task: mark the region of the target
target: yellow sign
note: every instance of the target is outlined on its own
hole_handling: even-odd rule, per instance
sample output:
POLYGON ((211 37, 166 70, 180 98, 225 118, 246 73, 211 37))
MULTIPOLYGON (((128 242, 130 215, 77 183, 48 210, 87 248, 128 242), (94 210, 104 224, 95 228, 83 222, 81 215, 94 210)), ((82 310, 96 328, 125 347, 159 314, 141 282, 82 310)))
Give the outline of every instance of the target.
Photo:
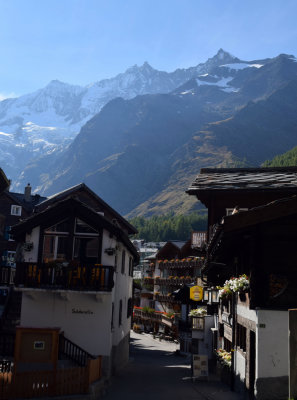
POLYGON ((196 301, 201 301, 203 297, 203 288, 200 286, 194 286, 190 288, 190 299, 196 301))

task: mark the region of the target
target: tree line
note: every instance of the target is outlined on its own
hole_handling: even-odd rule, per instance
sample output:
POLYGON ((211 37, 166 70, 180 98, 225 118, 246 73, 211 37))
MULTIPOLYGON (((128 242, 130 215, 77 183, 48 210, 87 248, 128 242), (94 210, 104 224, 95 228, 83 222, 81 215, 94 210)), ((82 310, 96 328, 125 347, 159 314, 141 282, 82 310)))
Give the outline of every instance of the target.
POLYGON ((264 162, 262 166, 265 167, 278 167, 293 166, 297 166, 297 146, 292 149, 288 151, 285 153, 275 156, 272 160, 268 160, 264 162))
POLYGON ((180 240, 184 241, 189 239, 192 231, 205 231, 207 228, 207 215, 204 211, 203 213, 193 213, 186 215, 175 215, 172 213, 160 216, 153 216, 149 218, 141 217, 135 217, 129 221, 138 231, 138 234, 132 237, 142 239, 146 241, 159 241, 180 240))

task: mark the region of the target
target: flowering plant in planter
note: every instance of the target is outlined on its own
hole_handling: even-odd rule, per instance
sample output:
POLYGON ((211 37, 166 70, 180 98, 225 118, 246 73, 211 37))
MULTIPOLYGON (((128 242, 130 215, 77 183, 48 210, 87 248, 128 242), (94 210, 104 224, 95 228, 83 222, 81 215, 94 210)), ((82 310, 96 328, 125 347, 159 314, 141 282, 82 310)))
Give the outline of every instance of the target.
POLYGON ((224 298, 228 297, 233 293, 242 293, 248 290, 249 288, 249 278, 244 274, 237 278, 233 277, 229 280, 226 280, 223 287, 217 287, 219 290, 219 298, 224 298))
POLYGON ((193 309, 190 311, 189 316, 194 317, 201 317, 206 315, 207 314, 207 310, 205 308, 199 307, 201 308, 193 309))
POLYGON ((249 288, 249 280, 247 276, 248 275, 243 274, 237 278, 232 278, 229 280, 230 288, 233 292, 244 292, 248 290, 249 288))
POLYGON ((222 349, 218 349, 214 351, 219 360, 220 361, 224 364, 230 367, 231 365, 231 352, 226 352, 228 351, 222 349))

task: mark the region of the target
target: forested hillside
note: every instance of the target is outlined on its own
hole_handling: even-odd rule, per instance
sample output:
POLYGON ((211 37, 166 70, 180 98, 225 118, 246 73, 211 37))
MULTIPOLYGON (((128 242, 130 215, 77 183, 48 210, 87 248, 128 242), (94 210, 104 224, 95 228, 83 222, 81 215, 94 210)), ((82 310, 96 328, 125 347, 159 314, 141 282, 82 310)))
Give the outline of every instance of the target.
POLYGON ((273 167, 292 166, 297 166, 297 146, 292 149, 282 154, 278 155, 271 160, 268 160, 263 163, 264 168, 265 167, 273 167))
POLYGON ((154 216, 150 218, 138 217, 133 218, 129 222, 138 229, 138 233, 134 238, 140 238, 146 241, 157 241, 180 240, 188 240, 191 231, 205 231, 207 228, 207 215, 204 211, 200 213, 194 213, 187 215, 180 215, 174 216, 173 213, 161 216, 154 216))

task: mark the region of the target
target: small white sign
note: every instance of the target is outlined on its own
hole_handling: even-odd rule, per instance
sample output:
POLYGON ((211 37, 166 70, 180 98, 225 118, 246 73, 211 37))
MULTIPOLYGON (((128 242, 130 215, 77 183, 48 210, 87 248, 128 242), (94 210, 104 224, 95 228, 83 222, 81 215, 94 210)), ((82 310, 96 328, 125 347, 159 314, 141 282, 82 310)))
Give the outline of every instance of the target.
POLYGON ((34 350, 45 350, 45 342, 43 341, 34 341, 33 346, 34 350))
POLYGON ((191 244, 193 248, 201 248, 202 246, 206 241, 206 232, 202 231, 193 231, 191 237, 191 244))
POLYGON ((207 378, 208 376, 208 356, 206 355, 193 355, 193 377, 198 378, 207 378))

